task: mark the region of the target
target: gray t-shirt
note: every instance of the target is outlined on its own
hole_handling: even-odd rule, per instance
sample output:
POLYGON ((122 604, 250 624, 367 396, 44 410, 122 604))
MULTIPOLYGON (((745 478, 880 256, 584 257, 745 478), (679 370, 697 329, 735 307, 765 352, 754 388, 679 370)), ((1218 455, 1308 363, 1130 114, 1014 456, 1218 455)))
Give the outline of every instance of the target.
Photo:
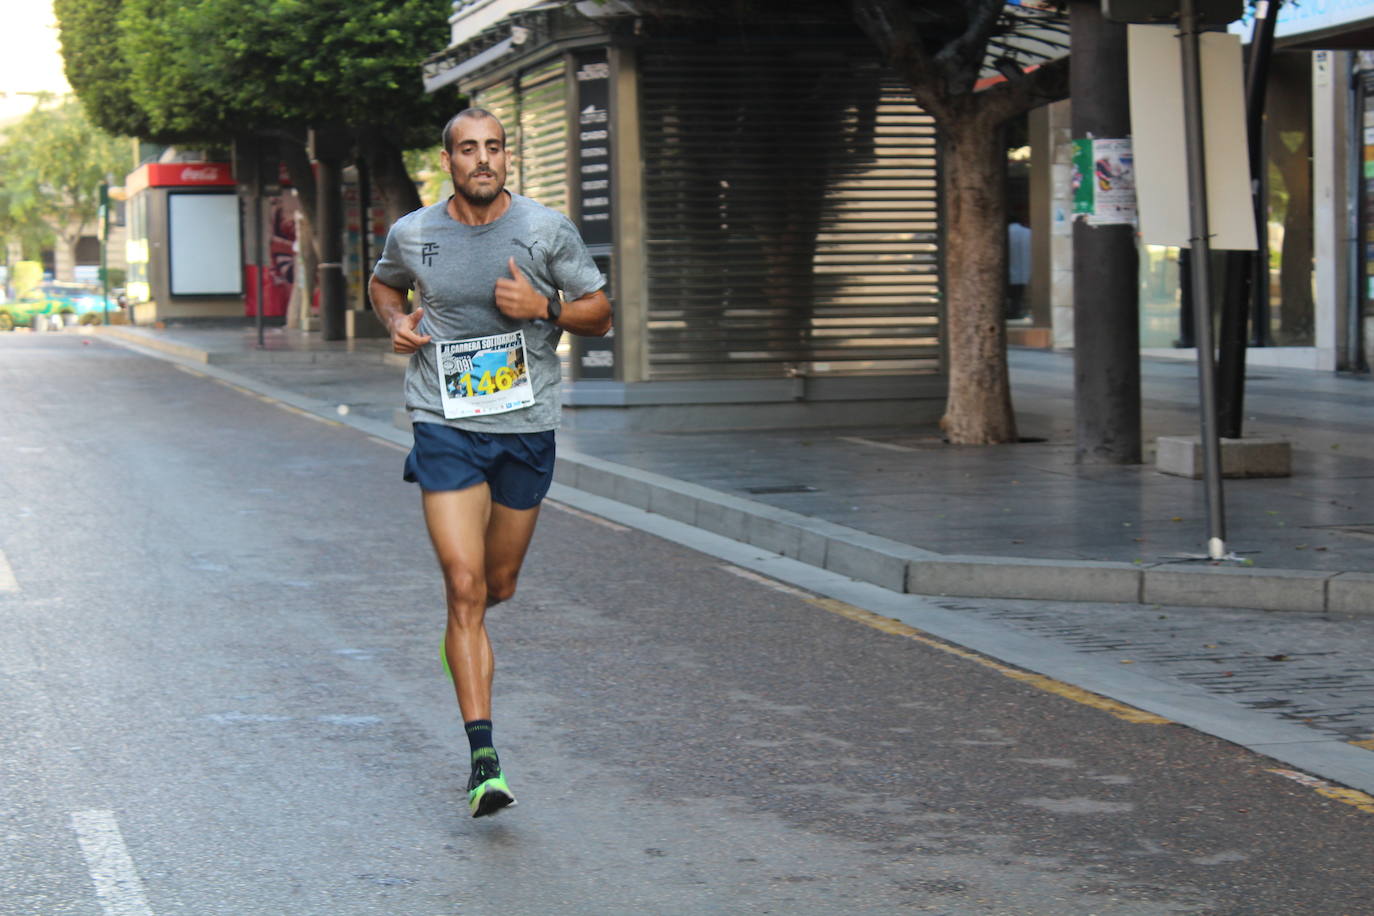
POLYGON ((525 433, 557 429, 561 413, 560 366, 556 351, 562 330, 543 320, 521 321, 506 317, 496 308, 494 292, 497 279, 511 277, 507 260, 512 256, 534 289, 548 297, 561 290, 567 300, 576 299, 602 288, 606 281, 594 263, 573 223, 566 216, 513 192, 508 210, 491 224, 471 226, 456 221, 447 213, 447 200, 409 213, 393 224, 374 272, 379 281, 396 289, 416 289, 416 305, 425 309, 417 330, 436 341, 474 338, 524 329, 528 368, 535 398, 533 405, 504 413, 455 419, 444 418, 433 341, 412 355, 405 376, 406 405, 413 421, 439 423, 480 432, 525 433))

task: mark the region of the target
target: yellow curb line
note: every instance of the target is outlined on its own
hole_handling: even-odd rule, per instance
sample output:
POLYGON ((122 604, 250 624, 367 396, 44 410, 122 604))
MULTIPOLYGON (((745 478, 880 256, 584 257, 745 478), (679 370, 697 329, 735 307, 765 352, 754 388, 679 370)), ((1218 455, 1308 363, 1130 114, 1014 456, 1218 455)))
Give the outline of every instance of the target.
POLYGON ((1266 770, 1310 788, 1323 796, 1352 806, 1366 813, 1374 814, 1374 796, 1357 790, 1340 787, 1321 779, 1293 770, 1276 768, 1266 770))
POLYGON ((340 422, 328 419, 279 401, 269 400, 268 402, 274 404, 284 410, 329 426, 340 427, 344 425, 340 422))
POLYGON ((900 622, 834 599, 818 598, 806 598, 807 602, 822 609, 889 634, 902 636, 978 664, 1033 687, 1106 712, 1127 722, 1154 725, 1172 724, 1171 720, 1127 705, 1048 677, 1014 668, 974 652, 935 639, 914 628, 900 622))

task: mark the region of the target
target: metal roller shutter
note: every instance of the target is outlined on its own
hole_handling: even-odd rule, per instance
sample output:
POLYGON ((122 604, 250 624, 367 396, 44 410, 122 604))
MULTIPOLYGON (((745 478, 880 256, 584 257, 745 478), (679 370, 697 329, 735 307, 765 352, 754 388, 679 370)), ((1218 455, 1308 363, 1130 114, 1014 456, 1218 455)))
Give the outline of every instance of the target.
POLYGON ((521 176, 520 193, 564 214, 568 213, 567 177, 569 128, 566 107, 567 83, 563 58, 559 57, 545 66, 523 73, 520 78, 520 142, 521 176))
POLYGON ((650 379, 684 379, 933 373, 939 370, 940 236, 938 217, 938 168, 934 125, 890 74, 863 51, 702 42, 648 45, 641 50, 641 102, 650 312, 648 318, 650 379))
POLYGON ((568 213, 567 177, 568 129, 566 106, 567 85, 564 60, 561 56, 545 64, 474 93, 473 105, 490 111, 506 126, 508 145, 512 154, 507 180, 507 187, 563 213, 568 213))

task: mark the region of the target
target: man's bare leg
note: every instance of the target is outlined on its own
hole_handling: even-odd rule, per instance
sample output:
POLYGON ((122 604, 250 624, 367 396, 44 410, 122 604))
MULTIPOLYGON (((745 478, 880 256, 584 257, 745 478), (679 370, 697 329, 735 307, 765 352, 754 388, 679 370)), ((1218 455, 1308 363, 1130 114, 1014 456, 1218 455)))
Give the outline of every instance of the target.
POLYGON ((444 576, 448 611, 445 645, 463 720, 490 719, 493 655, 485 628, 485 608, 511 598, 538 518, 539 506, 522 511, 492 503, 486 484, 459 491, 424 492, 423 499, 426 522, 444 576))
POLYGON ((422 498, 426 523, 444 578, 447 609, 445 650, 463 720, 491 719, 491 689, 494 661, 484 622, 487 603, 485 537, 492 507, 488 486, 483 483, 460 491, 425 491, 422 498))
POLYGON ((426 521, 444 576, 448 610, 444 649, 465 727, 473 744, 473 775, 469 785, 469 805, 475 817, 490 814, 515 801, 500 772, 499 761, 491 744, 491 700, 494 659, 485 625, 485 608, 511 597, 538 517, 538 507, 519 511, 491 502, 488 485, 482 484, 460 491, 424 492, 423 499, 426 521))

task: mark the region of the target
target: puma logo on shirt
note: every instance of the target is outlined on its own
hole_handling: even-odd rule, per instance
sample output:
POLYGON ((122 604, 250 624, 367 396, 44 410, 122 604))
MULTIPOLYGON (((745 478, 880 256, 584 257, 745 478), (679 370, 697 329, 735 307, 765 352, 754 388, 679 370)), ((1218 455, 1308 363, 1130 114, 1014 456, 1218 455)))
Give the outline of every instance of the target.
POLYGON ((527 251, 527 252, 532 260, 534 256, 534 248, 538 246, 541 242, 537 241, 529 245, 518 239, 512 239, 512 244, 518 246, 527 251))

